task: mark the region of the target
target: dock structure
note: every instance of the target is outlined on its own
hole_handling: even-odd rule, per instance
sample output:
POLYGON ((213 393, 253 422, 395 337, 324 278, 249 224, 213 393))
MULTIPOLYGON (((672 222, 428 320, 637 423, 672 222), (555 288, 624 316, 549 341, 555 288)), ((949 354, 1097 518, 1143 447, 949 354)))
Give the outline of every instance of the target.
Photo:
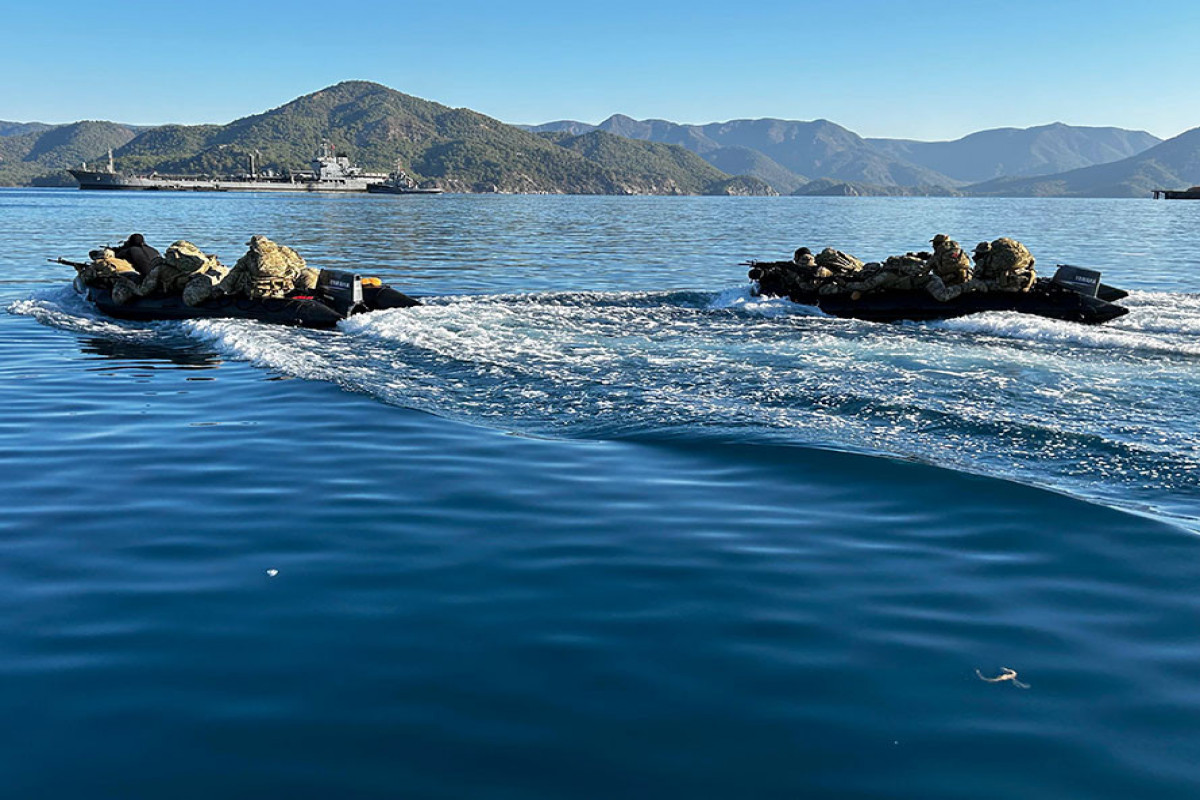
POLYGON ((1153 199, 1165 199, 1169 200, 1186 199, 1191 199, 1200 200, 1200 186, 1194 186, 1184 190, 1178 190, 1156 189, 1152 190, 1153 199))

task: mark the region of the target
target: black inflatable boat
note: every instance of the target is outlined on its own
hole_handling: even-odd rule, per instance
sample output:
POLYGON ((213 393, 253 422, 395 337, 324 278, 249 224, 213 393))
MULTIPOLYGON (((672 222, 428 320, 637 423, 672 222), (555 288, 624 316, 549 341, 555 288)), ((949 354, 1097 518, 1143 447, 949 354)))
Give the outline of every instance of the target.
POLYGON ((307 328, 329 329, 352 314, 422 305, 419 301, 385 285, 364 285, 360 276, 344 271, 322 270, 316 289, 311 292, 295 292, 289 297, 252 300, 242 296, 228 296, 208 300, 195 306, 186 305, 179 295, 152 296, 134 299, 124 305, 114 302, 110 288, 85 284, 77 277, 74 284, 76 291, 104 313, 115 318, 138 321, 173 320, 216 318, 239 318, 307 328))
POLYGON ((881 322, 941 320, 990 311, 1010 311, 1087 324, 1100 324, 1127 314, 1129 310, 1113 302, 1127 296, 1127 292, 1099 282, 1100 272, 1062 265, 1051 279, 1039 278, 1028 292, 976 292, 964 294, 943 303, 922 290, 890 290, 862 293, 821 294, 788 289, 785 274, 792 262, 750 262, 755 294, 771 297, 786 297, 797 303, 816 307, 833 316, 881 322))

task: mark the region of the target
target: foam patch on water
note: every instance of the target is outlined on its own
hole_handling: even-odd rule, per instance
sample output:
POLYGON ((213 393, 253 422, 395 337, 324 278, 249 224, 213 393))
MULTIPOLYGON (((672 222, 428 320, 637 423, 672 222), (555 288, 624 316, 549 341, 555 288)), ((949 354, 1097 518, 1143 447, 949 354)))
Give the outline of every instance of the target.
POLYGON ((10 304, 7 309, 10 314, 29 316, 46 325, 76 332, 121 338, 141 335, 152 335, 152 330, 129 323, 124 323, 99 315, 95 308, 85 301, 70 287, 39 292, 30 298, 16 301, 10 304))
POLYGON ((1142 353, 1200 357, 1200 302, 1186 296, 1172 295, 1138 295, 1122 303, 1130 309, 1130 314, 1108 323, 1094 326, 1011 312, 990 312, 927 324, 933 328, 1048 344, 1056 344, 1110 351, 1119 355, 1142 353))
POLYGON ((830 316, 815 307, 798 304, 786 298, 758 296, 754 294, 749 285, 727 289, 717 293, 709 302, 709 307, 715 309, 733 309, 764 317, 777 317, 797 315, 826 317, 830 316))

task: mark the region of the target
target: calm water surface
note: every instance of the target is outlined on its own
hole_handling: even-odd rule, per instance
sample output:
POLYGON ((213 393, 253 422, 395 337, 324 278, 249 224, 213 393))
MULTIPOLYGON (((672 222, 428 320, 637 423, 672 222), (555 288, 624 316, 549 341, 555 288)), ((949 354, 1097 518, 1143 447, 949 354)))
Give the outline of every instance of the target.
POLYGON ((1200 795, 1200 370, 1200 204, 1149 201, 508 197, 323 197, 0 190, 0 448, 0 774, 11 797, 898 797, 1194 797, 1200 795), (1048 271, 1057 262, 1102 268, 1106 281, 1133 290, 1130 315, 1099 329, 1001 313, 939 323, 883 325, 828 318, 802 306, 750 297, 740 261, 830 244, 870 259, 921 247, 937 231, 966 243, 1015 235, 1048 271), (298 331, 239 321, 139 324, 102 319, 65 288, 73 272, 44 258, 75 257, 137 229, 160 247, 186 237, 232 264, 254 232, 294 246, 315 266, 357 269, 427 298, 423 308, 357 317, 334 332, 298 331), (1028 687, 981 681, 1010 667, 1028 687))

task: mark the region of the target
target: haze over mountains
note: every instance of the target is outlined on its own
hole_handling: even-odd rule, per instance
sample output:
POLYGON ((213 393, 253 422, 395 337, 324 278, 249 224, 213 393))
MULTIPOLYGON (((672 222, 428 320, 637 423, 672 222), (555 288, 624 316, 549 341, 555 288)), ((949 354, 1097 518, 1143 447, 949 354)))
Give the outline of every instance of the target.
POLYGON ((245 172, 254 153, 259 167, 281 172, 303 168, 326 139, 367 170, 388 171, 398 159, 419 180, 454 191, 649 194, 939 194, 1033 196, 1146 196, 1154 188, 1200 184, 1200 128, 1163 142, 1144 131, 1053 124, 1034 128, 985 130, 948 143, 862 137, 828 120, 800 121, 761 119, 690 125, 615 115, 597 125, 565 120, 532 127, 509 125, 468 109, 454 109, 373 83, 349 81, 306 95, 277 108, 223 125, 139 127, 92 121, 53 126, 40 123, 0 122, 0 185, 74 185, 64 168, 102 159, 110 148, 121 171, 184 174, 229 174, 245 172))

